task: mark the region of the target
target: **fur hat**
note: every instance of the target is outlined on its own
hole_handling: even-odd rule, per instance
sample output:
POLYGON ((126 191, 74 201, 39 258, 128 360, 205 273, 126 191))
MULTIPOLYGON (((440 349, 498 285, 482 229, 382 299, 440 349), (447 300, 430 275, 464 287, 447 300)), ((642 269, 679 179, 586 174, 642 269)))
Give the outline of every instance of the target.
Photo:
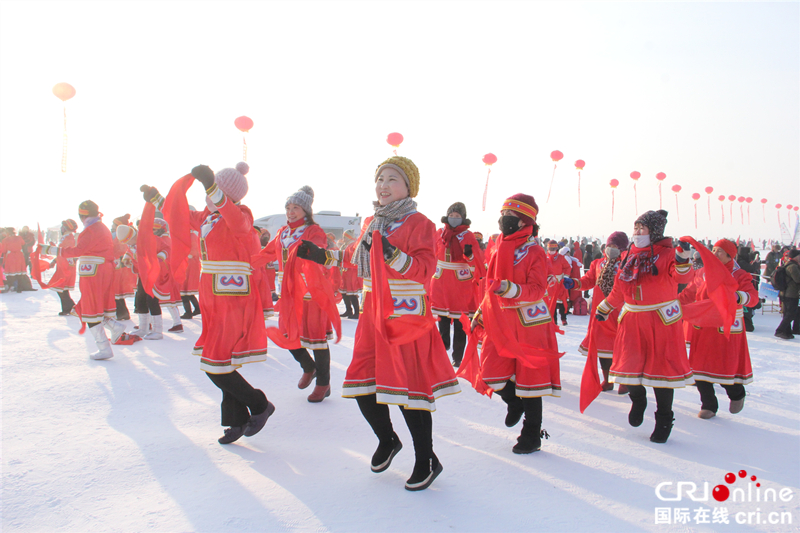
POLYGON ((610 234, 606 242, 606 246, 613 245, 617 246, 617 248, 621 250, 625 250, 628 248, 629 240, 625 232, 617 231, 610 234))
POLYGON ((404 179, 408 188, 410 197, 413 198, 417 196, 419 189, 420 178, 418 169, 414 163, 408 158, 400 156, 394 156, 387 159, 378 166, 375 173, 375 182, 382 170, 387 167, 392 168, 398 171, 404 179))
POLYGON ((67 219, 63 221, 62 222, 62 226, 66 227, 68 230, 72 231, 76 231, 78 227, 77 222, 72 219, 67 219))
POLYGON ((309 186, 305 185, 296 192, 286 199, 285 209, 291 204, 294 204, 300 206, 306 214, 312 214, 312 206, 314 198, 314 190, 309 186))
POLYGON ((636 219, 635 223, 641 224, 645 226, 649 229, 650 241, 652 243, 656 243, 664 238, 664 231, 667 221, 668 212, 662 209, 657 211, 648 211, 636 219))
POLYGON ((137 230, 133 226, 127 225, 118 225, 116 229, 116 234, 117 238, 121 243, 126 244, 132 241, 137 235, 137 230))
POLYGON ((735 258, 737 254, 737 247, 735 243, 727 239, 719 239, 713 246, 720 248, 726 252, 731 259, 735 258))
POLYGON ((99 209, 96 203, 90 200, 86 200, 79 205, 79 215, 83 217, 95 217, 99 215, 99 209))
POLYGON ((506 209, 514 211, 519 214, 521 219, 525 225, 531 225, 534 223, 538 213, 538 206, 533 197, 522 193, 517 193, 504 201, 501 211, 506 209))
POLYGON ((249 189, 247 178, 245 176, 249 171, 249 165, 245 162, 238 162, 235 168, 225 168, 215 173, 215 183, 232 202, 238 203, 245 197, 249 189))
POLYGON ((449 207, 446 212, 446 215, 441 218, 441 223, 447 224, 450 213, 455 212, 461 215, 462 221, 462 225, 471 225, 471 221, 467 218, 466 213, 466 209, 465 205, 461 202, 456 202, 449 207))

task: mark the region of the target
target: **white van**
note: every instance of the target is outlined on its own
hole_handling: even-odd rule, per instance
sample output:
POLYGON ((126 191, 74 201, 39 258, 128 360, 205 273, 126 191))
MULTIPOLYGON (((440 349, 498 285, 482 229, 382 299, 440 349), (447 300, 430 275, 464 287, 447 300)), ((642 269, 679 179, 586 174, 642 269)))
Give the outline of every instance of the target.
MULTIPOLYGON (((337 240, 341 239, 345 231, 351 230, 355 237, 360 236, 361 224, 361 217, 357 214, 354 216, 342 216, 340 211, 321 211, 313 214, 314 221, 327 233, 329 232, 334 234, 337 240)), ((271 238, 275 238, 278 230, 283 226, 287 224, 286 214, 284 213, 266 216, 259 218, 254 221, 254 226, 267 229, 270 233, 271 238)))

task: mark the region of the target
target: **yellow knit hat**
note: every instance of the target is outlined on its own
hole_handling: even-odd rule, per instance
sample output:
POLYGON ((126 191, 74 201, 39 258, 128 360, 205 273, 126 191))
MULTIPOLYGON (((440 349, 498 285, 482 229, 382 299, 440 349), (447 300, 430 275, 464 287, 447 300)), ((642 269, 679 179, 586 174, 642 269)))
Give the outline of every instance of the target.
POLYGON ((394 168, 400 172, 405 180, 409 189, 409 196, 413 198, 418 194, 420 177, 418 169, 414 163, 408 158, 400 156, 393 156, 381 163, 376 170, 375 175, 375 182, 382 171, 385 167, 394 168))

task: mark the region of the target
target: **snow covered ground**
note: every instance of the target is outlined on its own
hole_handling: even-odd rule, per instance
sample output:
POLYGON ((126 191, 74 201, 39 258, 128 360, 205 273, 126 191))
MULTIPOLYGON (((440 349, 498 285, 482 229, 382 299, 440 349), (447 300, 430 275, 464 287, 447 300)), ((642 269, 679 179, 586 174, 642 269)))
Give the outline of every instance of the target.
POLYGON ((387 472, 373 475, 368 464, 377 442, 353 400, 340 398, 341 385, 350 357, 356 321, 344 320, 342 342, 332 348, 332 396, 320 404, 310 404, 296 386, 301 370, 288 352, 271 346, 267 363, 248 365, 241 371, 252 384, 263 389, 278 409, 261 433, 228 446, 218 445, 220 392, 198 368, 198 359, 189 353, 202 327, 199 320, 187 320, 184 334, 165 333, 165 339, 115 347, 113 360, 90 361, 86 347, 95 348, 90 335, 78 335, 78 318, 56 316, 60 308, 55 292, 42 291, 0 295, 0 322, 2 345, 2 531, 130 532, 359 531, 499 531, 798 531, 800 524, 800 339, 785 342, 772 336, 780 316, 756 314, 756 331, 749 335, 755 377, 742 414, 730 415, 725 393, 719 388, 720 412, 713 420, 698 420, 699 396, 693 387, 678 390, 675 397, 676 423, 667 445, 649 443, 655 402, 651 391, 644 425, 634 429, 627 424, 628 397, 605 392, 581 415, 577 404, 583 360, 576 350, 587 329, 588 317, 571 317, 561 344, 563 396, 544 400, 544 426, 551 436, 540 452, 521 457, 510 452, 521 426, 509 429, 504 426, 505 407, 499 398, 481 397, 462 381, 463 393, 440 400, 434 418, 434 447, 445 469, 429 490, 411 494, 402 487, 413 466, 413 443, 397 408, 391 408, 396 431, 406 445, 387 472), (731 498, 719 503, 710 494, 718 484, 731 490, 731 498), (686 492, 696 485, 696 502, 686 492), (725 483, 727 473, 734 473, 734 483, 725 483))

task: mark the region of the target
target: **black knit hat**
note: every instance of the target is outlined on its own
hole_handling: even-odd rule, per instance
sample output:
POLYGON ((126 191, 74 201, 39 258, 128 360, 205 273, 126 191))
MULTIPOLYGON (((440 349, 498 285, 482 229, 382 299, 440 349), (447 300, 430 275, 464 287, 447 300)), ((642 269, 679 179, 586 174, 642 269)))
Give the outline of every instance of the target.
POLYGON ((649 229, 650 241, 652 243, 658 242, 664 238, 664 231, 667 221, 668 212, 662 209, 663 210, 654 211, 650 210, 641 215, 635 222, 645 226, 649 229))

